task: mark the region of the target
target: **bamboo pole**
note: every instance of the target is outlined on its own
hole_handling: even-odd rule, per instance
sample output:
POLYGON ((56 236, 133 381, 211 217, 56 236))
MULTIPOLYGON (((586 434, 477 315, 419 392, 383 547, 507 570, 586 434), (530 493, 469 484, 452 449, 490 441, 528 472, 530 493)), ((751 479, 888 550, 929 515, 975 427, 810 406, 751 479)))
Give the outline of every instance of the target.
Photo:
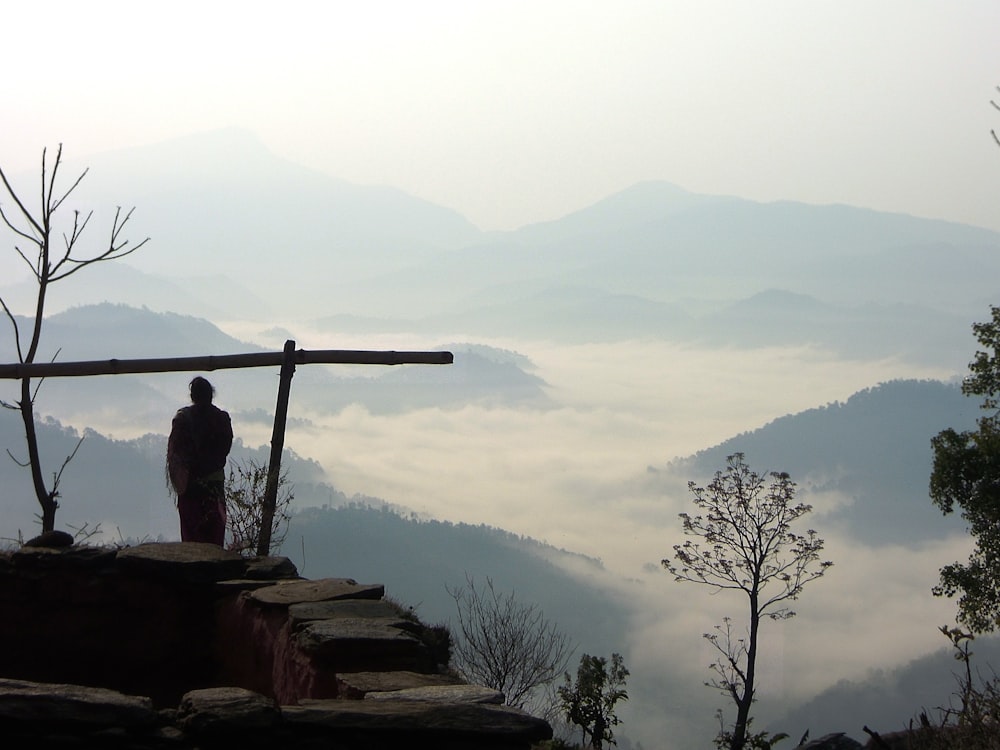
MULTIPOLYGON (((98 361, 0 364, 0 379, 13 379, 51 377, 71 377, 119 374, 196 371, 205 371, 283 365, 285 357, 284 351, 240 354, 125 360, 114 359, 98 361)), ((423 364, 453 364, 452 352, 416 351, 324 350, 309 350, 299 349, 294 352, 294 364, 353 364, 376 365, 423 364)))
POLYGON ((287 340, 285 344, 277 396, 266 487, 263 504, 261 525, 256 553, 260 556, 268 556, 270 549, 273 521, 276 508, 277 492, 281 468, 281 457, 283 448, 291 381, 295 371, 295 340, 287 340))

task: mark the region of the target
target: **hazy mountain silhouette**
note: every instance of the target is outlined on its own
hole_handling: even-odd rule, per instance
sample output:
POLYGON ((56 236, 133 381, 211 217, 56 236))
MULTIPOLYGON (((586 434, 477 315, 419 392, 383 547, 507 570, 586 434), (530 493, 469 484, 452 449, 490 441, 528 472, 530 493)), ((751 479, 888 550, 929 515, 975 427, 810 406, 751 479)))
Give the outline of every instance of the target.
POLYGON ((872 359, 894 356, 925 364, 945 364, 959 368, 967 361, 972 321, 963 315, 938 311, 928 307, 902 303, 883 304, 877 303, 848 307, 821 302, 813 297, 782 290, 771 289, 738 301, 717 312, 698 317, 688 328, 691 339, 707 345, 747 348, 770 346, 815 346, 845 358, 872 359))
POLYGON ((652 338, 681 339, 687 337, 691 324, 691 317, 677 305, 655 301, 634 295, 611 293, 593 288, 571 287, 550 287, 514 300, 489 304, 479 303, 459 314, 447 313, 412 319, 376 319, 353 316, 336 316, 317 320, 317 326, 330 330, 343 330, 360 333, 389 332, 416 332, 428 334, 451 330, 474 330, 479 336, 516 337, 531 339, 551 339, 571 343, 616 341, 625 338, 652 338))
POLYGON ((466 576, 472 576, 478 587, 490 577, 498 591, 515 591, 519 601, 536 604, 585 650, 607 649, 607 644, 625 643, 628 621, 626 601, 618 600, 605 587, 607 575, 599 561, 485 525, 454 524, 443 520, 422 519, 385 507, 350 502, 339 507, 309 508, 295 514, 284 549, 310 576, 331 575, 333 570, 361 581, 385 583, 388 593, 415 607, 420 616, 434 623, 454 618, 455 604, 445 587, 466 586, 466 576))
MULTIPOLYGON (((934 724, 942 721, 941 709, 956 709, 960 707, 958 678, 964 666, 954 658, 954 649, 944 647, 939 650, 920 657, 898 668, 883 670, 874 664, 867 679, 860 681, 842 680, 768 724, 772 732, 785 731, 792 737, 800 737, 808 729, 814 739, 830 732, 845 732, 856 739, 865 740, 863 727, 867 725, 883 734, 919 725, 918 716, 923 710, 934 724)), ((1000 663, 1000 639, 993 637, 979 637, 971 645, 974 679, 989 678, 1000 663)))
MULTIPOLYGON (((546 408, 551 404, 542 379, 523 370, 531 367, 524 357, 516 361, 508 353, 488 347, 454 344, 455 363, 447 366, 369 367, 361 378, 356 371, 324 365, 298 367, 294 379, 295 403, 308 412, 333 413, 350 404, 361 404, 373 413, 398 412, 427 407, 458 408, 469 403, 546 408)), ((235 339, 205 319, 106 303, 71 309, 46 318, 38 361, 48 361, 58 352, 58 362, 232 354, 265 351, 263 347, 235 339)), ((185 399, 191 372, 134 375, 47 379, 37 409, 71 423, 90 424, 89 415, 116 416, 121 423, 155 431, 185 399)), ((277 367, 217 371, 211 378, 227 408, 249 412, 274 410, 277 367)), ((0 351, 15 351, 10 326, 0 326, 0 351)), ((0 398, 13 393, 14 381, 0 384, 0 398)), ((18 318, 22 332, 28 331, 29 319, 18 318)))
POLYGON ((979 414, 979 401, 962 395, 958 385, 929 381, 893 381, 856 393, 843 403, 837 402, 783 417, 755 430, 735 437, 691 457, 671 463, 655 481, 693 480, 702 483, 709 482, 714 472, 724 468, 726 456, 743 451, 750 466, 759 471, 787 471, 798 484, 800 497, 814 506, 814 523, 818 529, 841 528, 860 542, 875 545, 940 538, 965 528, 956 513, 945 517, 929 500, 928 484, 932 466, 931 438, 945 428, 972 429, 979 414))
MULTIPOLYGON (((50 286, 47 295, 47 310, 50 315, 75 307, 111 302, 162 312, 171 312, 218 320, 239 319, 255 320, 274 312, 265 301, 228 276, 165 276, 143 272, 124 262, 96 263, 71 281, 50 286)), ((0 288, 0 294, 12 310, 28 312, 33 310, 37 297, 37 284, 31 279, 0 288)))
POLYGON ((697 195, 663 182, 642 183, 557 220, 506 232, 481 232, 456 213, 390 188, 353 185, 276 156, 245 130, 223 130, 93 157, 76 203, 101 210, 88 232, 99 239, 105 212, 115 205, 136 205, 129 236, 154 238, 148 247, 122 261, 148 275, 134 275, 128 284, 110 284, 114 277, 91 276, 107 295, 81 298, 67 288, 64 304, 54 294, 52 310, 72 302, 143 302, 156 308, 201 315, 218 308, 251 319, 345 315, 413 321, 451 313, 456 318, 436 320, 441 325, 478 313, 486 326, 504 317, 527 329, 542 325, 566 289, 594 290, 575 301, 576 334, 599 321, 621 339, 661 330, 646 318, 667 320, 666 333, 673 336, 677 305, 689 312, 717 311, 772 288, 808 296, 838 308, 909 305, 974 321, 996 293, 993 282, 1000 270, 1000 234, 985 229, 839 205, 818 206, 791 202, 760 203, 732 197, 697 195))
POLYGON ((360 333, 413 332, 428 334, 455 329, 474 330, 478 335, 546 339, 575 343, 619 341, 625 339, 659 339, 702 346, 749 348, 784 346, 812 346, 849 359, 880 359, 895 356, 915 363, 962 367, 968 358, 968 341, 973 317, 902 303, 847 306, 825 303, 813 297, 775 288, 699 313, 691 313, 681 303, 663 302, 632 294, 612 293, 596 288, 557 286, 528 292, 512 301, 477 304, 458 314, 445 313, 421 318, 372 318, 357 316, 334 316, 316 321, 319 328, 360 333))
POLYGON ((322 309, 328 297, 322 291, 373 272, 409 265, 440 251, 473 243, 482 233, 455 212, 429 203, 392 188, 354 185, 275 156, 248 130, 228 129, 179 138, 149 146, 100 154, 88 160, 91 171, 75 196, 81 204, 136 206, 130 234, 154 237, 152 244, 129 259, 129 263, 143 270, 185 277, 223 273, 248 284, 273 307, 282 310, 300 309, 311 298, 313 311, 322 309))
POLYGON ((783 288, 845 306, 900 303, 924 305, 947 312, 970 313, 995 293, 987 277, 1000 267, 1000 234, 990 230, 845 206, 817 206, 791 202, 761 203, 731 197, 693 195, 667 183, 643 183, 556 221, 492 235, 488 242, 447 253, 406 270, 388 272, 358 286, 373 294, 377 289, 398 288, 407 309, 419 311, 421 295, 453 299, 463 310, 483 298, 494 304, 568 285, 646 297, 655 301, 737 300, 771 288, 783 288))

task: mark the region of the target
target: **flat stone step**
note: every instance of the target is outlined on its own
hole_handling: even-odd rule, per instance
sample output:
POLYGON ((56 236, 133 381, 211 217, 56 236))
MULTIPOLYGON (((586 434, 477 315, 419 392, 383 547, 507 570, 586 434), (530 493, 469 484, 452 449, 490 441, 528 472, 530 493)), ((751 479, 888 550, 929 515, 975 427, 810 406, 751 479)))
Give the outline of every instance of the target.
POLYGON ((142 544, 120 550, 116 556, 116 562, 122 569, 141 572, 175 580, 181 580, 193 583, 210 583, 244 577, 248 562, 237 553, 225 550, 213 544, 193 542, 158 542, 142 544))
POLYGON ((553 737, 551 727, 543 720, 510 707, 478 703, 444 703, 398 700, 302 700, 299 705, 281 707, 284 720, 293 726, 313 727, 353 734, 364 731, 366 739, 371 738, 372 746, 389 747, 390 741, 407 740, 401 747, 419 746, 428 747, 526 747, 553 737))
POLYGON ((416 636, 404 629, 410 623, 379 619, 355 618, 339 618, 307 622, 293 636, 297 647, 307 655, 324 663, 326 667, 337 673, 370 669, 376 664, 381 671, 393 671, 402 670, 420 672, 432 671, 431 656, 428 648, 416 636))
POLYGON ((315 580, 279 581, 273 585, 258 589, 249 594, 250 598, 260 605, 288 607, 300 603, 320 602, 342 599, 382 599, 384 595, 384 586, 380 584, 358 584, 355 580, 347 578, 328 578, 315 580))
POLYGON ((360 699, 371 693, 383 693, 408 689, 463 684, 459 678, 449 675, 421 673, 403 670, 378 672, 370 671, 337 674, 338 696, 347 699, 360 699))
POLYGON ((0 721, 29 722, 43 722, 51 727, 64 725, 83 726, 118 726, 131 728, 156 725, 158 717, 149 698, 127 695, 109 689, 76 685, 32 682, 12 679, 0 678, 0 721))
POLYGON ((359 618, 401 620, 401 615, 398 609, 384 600, 364 599, 342 599, 328 601, 296 603, 288 607, 288 615, 294 627, 309 621, 332 619, 359 618))
POLYGON ((372 692, 365 695, 365 700, 386 700, 430 702, 455 704, 462 703, 503 705, 505 698, 502 692, 482 686, 474 685, 436 685, 410 688, 386 692, 372 692))
POLYGON ((179 725, 186 731, 202 735, 265 730, 275 727, 281 720, 281 710, 273 700, 257 693, 238 687, 220 687, 190 691, 183 696, 178 712, 179 725))

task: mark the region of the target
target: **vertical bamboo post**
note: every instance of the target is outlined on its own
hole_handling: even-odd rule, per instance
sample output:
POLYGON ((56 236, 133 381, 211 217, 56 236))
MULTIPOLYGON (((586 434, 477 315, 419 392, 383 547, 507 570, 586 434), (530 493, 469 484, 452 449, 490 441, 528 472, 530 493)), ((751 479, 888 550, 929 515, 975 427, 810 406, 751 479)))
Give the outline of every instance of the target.
POLYGON ((295 340, 286 340, 284 348, 284 359, 281 367, 271 444, 268 475, 262 512, 261 526, 257 549, 257 556, 269 555, 273 522, 276 506, 278 483, 280 473, 291 381, 295 370, 295 340))

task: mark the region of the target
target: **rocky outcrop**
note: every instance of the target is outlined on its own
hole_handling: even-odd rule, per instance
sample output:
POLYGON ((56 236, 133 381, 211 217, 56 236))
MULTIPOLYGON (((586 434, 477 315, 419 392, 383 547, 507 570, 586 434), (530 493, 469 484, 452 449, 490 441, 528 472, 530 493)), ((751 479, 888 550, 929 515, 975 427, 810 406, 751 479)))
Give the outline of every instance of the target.
POLYGON ((547 722, 501 705, 504 697, 492 690, 464 684, 444 670, 448 646, 439 629, 429 628, 384 599, 384 587, 346 579, 304 580, 285 558, 246 559, 211 545, 166 542, 121 549, 25 547, 0 555, 0 640, 0 736, 44 746, 76 741, 107 748, 245 746, 269 747, 393 748, 414 743, 437 747, 525 748, 552 735, 547 722))

